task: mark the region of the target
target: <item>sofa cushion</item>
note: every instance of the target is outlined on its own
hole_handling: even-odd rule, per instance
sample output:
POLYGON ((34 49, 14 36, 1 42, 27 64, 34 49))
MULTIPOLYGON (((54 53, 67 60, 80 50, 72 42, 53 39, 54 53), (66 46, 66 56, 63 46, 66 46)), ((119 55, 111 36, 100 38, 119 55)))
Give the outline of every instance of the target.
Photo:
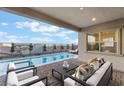
POLYGON ((18 80, 19 81, 32 77, 33 77, 33 70, 27 70, 29 71, 25 71, 17 74, 18 80))
POLYGON ((16 69, 16 67, 14 63, 9 63, 8 66, 8 71, 10 71, 16 69))
POLYGON ((100 70, 98 70, 85 82, 88 84, 96 86, 102 78, 106 71, 109 67, 111 63, 110 62, 106 62, 106 63, 102 65, 99 69, 100 70))
POLYGON ((18 81, 16 73, 13 71, 12 71, 8 73, 7 80, 7 86, 17 86, 18 85, 18 81))
MULTIPOLYGON (((75 81, 70 78, 66 78, 64 81, 64 86, 75 86, 75 81)), ((75 75, 76 74, 71 75, 74 77, 75 75)))
POLYGON ((32 76, 34 77, 31 77, 27 79, 20 81, 19 80, 19 85, 22 85, 32 81, 38 79, 40 77, 36 76, 32 76))
POLYGON ((45 84, 41 81, 38 82, 31 85, 32 86, 45 86, 45 84))

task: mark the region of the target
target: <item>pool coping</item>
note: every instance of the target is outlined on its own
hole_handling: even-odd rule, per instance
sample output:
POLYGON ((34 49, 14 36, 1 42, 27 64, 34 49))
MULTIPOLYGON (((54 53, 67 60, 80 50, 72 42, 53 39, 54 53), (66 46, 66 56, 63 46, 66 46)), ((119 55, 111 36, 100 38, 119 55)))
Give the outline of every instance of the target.
MULTIPOLYGON (((42 56, 55 54, 60 54, 58 53, 53 53, 49 54, 44 54, 37 56, 39 55, 35 56, 25 57, 16 58, 4 59, 0 60, 0 63, 7 62, 11 62, 9 61, 13 62, 12 61, 24 60, 32 58, 38 58, 42 56)), ((66 53, 68 52, 59 52, 62 53, 66 53)), ((74 55, 75 55, 77 54, 72 54, 74 55)), ((70 53, 71 54, 73 53, 70 53)), ((69 53, 68 53, 68 54, 69 54, 69 53)))

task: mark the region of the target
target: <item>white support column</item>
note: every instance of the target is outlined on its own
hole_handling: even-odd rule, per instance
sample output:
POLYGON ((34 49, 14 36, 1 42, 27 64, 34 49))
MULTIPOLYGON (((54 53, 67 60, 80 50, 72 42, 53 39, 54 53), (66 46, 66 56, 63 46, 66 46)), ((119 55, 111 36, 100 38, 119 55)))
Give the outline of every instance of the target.
POLYGON ((86 41, 86 36, 85 32, 81 31, 83 32, 78 32, 78 42, 79 54, 79 60, 82 60, 83 62, 83 56, 86 51, 86 43, 87 39, 86 41))

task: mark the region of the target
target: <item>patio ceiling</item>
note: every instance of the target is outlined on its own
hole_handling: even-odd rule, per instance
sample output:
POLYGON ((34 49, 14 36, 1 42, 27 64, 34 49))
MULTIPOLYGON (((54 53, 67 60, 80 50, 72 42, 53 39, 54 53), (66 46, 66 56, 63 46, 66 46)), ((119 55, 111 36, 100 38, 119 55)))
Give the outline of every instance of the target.
POLYGON ((84 28, 98 24, 99 24, 114 20, 124 18, 124 10, 123 12, 124 8, 123 7, 121 8, 117 7, 119 8, 109 7, 104 8, 102 7, 85 7, 80 9, 79 7, 37 7, 23 8, 19 8, 16 7, 12 8, 3 8, 5 9, 13 11, 19 14, 23 14, 22 15, 34 18, 39 19, 43 21, 47 22, 51 24, 66 28, 77 31, 80 31, 82 27, 83 28, 84 28))

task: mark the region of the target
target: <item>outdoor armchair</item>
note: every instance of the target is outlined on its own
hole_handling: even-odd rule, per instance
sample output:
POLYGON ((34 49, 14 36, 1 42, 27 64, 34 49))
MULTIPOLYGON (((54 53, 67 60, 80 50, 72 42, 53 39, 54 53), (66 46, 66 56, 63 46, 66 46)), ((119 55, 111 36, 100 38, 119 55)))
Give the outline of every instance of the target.
POLYGON ((31 86, 29 85, 36 86, 43 86, 47 85, 47 80, 48 82, 47 77, 39 78, 39 76, 37 76, 35 72, 35 75, 32 69, 37 69, 35 68, 29 68, 31 69, 22 70, 18 72, 14 71, 15 70, 8 72, 7 76, 7 80, 6 85, 9 86, 31 86), (45 84, 41 81, 44 80, 46 81, 45 84))

